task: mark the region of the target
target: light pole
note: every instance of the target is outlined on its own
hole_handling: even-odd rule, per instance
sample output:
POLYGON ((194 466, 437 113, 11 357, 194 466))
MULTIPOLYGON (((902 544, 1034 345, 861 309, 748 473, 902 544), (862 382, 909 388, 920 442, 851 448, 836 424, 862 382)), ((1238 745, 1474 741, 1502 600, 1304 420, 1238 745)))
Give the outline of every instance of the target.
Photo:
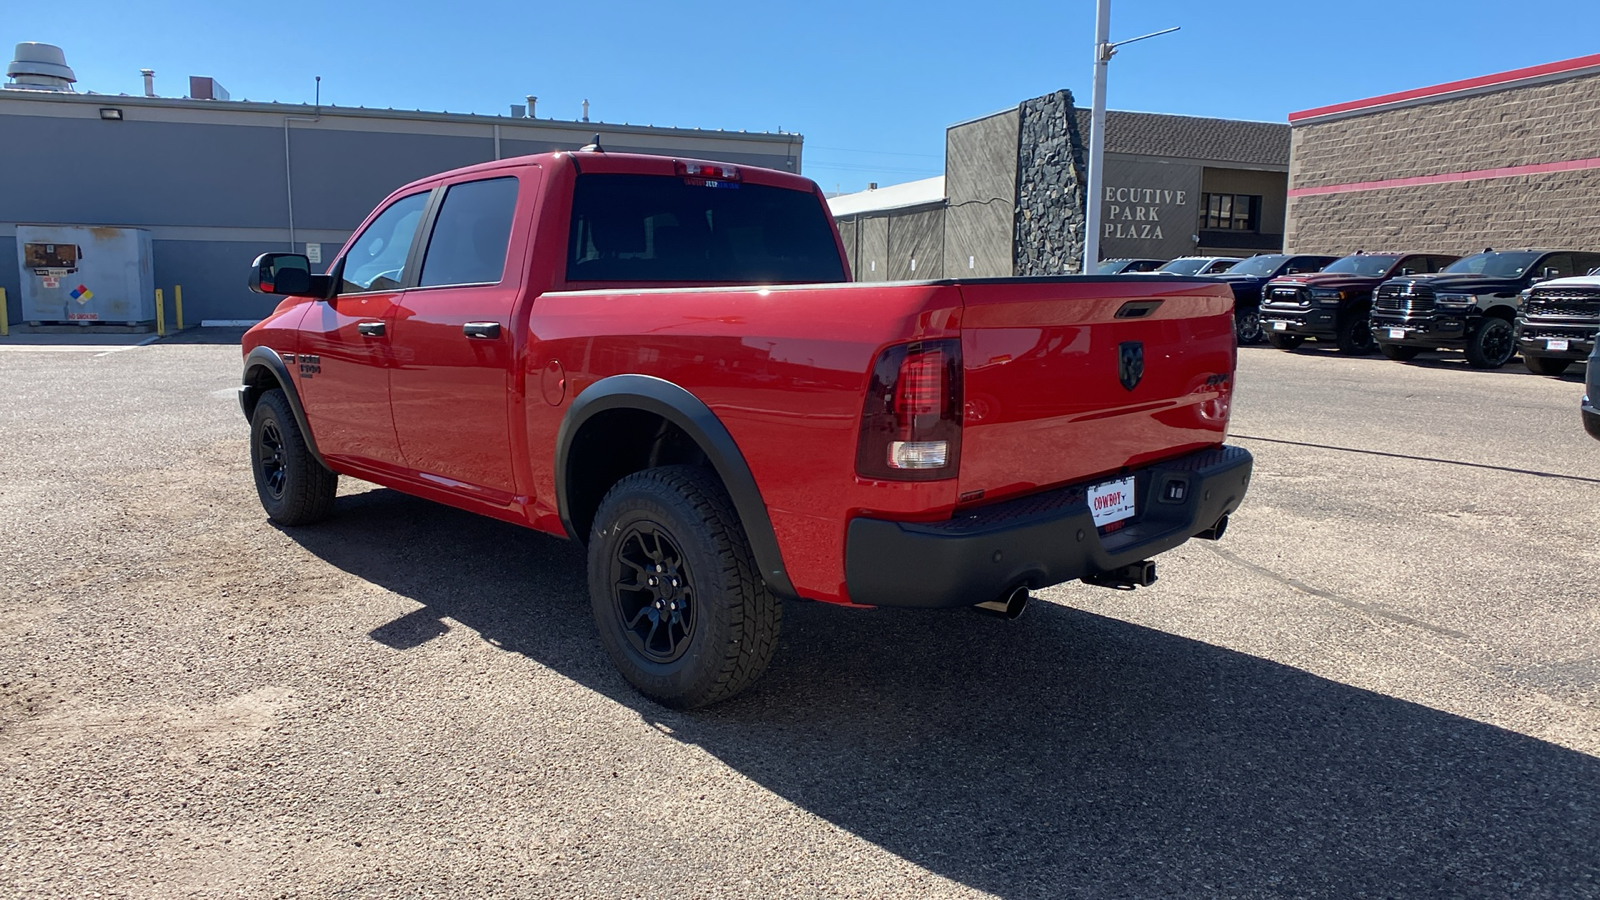
POLYGON ((1099 262, 1100 223, 1103 193, 1104 136, 1106 117, 1106 93, 1107 65, 1119 46, 1137 41, 1177 31, 1180 27, 1174 27, 1113 43, 1109 41, 1110 19, 1110 0, 1097 0, 1096 17, 1095 62, 1093 77, 1093 90, 1084 252, 1081 270, 1082 274, 1093 274, 1099 262))

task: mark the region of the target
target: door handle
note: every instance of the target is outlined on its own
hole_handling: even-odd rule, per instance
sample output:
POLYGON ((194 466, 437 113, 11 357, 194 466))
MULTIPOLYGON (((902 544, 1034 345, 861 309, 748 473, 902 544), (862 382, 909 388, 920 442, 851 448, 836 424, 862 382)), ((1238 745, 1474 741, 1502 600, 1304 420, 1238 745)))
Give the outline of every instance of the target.
POLYGON ((487 339, 496 339, 500 336, 501 326, 499 322, 468 322, 463 325, 463 332, 468 338, 487 339))
POLYGON ((384 336, 386 330, 384 322, 361 322, 357 324, 357 333, 364 336, 379 337, 384 336))

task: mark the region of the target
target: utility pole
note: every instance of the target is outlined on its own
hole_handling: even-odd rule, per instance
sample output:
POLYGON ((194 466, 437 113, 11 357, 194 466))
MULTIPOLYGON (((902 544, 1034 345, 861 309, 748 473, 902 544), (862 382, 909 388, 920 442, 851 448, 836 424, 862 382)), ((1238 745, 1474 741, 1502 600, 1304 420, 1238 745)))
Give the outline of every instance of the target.
POLYGON ((1097 0, 1096 15, 1095 57, 1088 172, 1088 192, 1086 208, 1084 254, 1081 270, 1082 274, 1094 274, 1100 260, 1099 249, 1101 230, 1100 222, 1104 189, 1104 137, 1106 118, 1106 84, 1109 62, 1121 45, 1177 31, 1180 27, 1174 27, 1113 43, 1109 41, 1110 23, 1110 0, 1097 0))

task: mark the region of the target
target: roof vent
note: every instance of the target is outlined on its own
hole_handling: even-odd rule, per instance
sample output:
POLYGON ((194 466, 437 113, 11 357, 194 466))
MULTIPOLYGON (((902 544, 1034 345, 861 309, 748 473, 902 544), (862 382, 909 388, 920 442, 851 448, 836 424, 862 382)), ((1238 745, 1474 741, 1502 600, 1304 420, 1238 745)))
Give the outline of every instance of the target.
POLYGON ((3 87, 10 89, 73 92, 72 84, 77 80, 73 70, 67 66, 62 49, 57 46, 43 43, 23 42, 15 46, 14 60, 7 66, 6 74, 12 81, 3 87))

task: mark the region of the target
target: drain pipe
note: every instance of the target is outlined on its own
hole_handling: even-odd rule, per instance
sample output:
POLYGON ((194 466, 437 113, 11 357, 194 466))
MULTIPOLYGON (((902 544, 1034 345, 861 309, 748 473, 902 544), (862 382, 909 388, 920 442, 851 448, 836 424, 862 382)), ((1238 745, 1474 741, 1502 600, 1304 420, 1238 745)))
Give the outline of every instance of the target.
POLYGON ((320 106, 317 113, 314 117, 295 116, 284 116, 284 137, 286 176, 286 187, 288 214, 288 232, 289 252, 295 252, 295 229, 293 203, 292 157, 290 139, 291 123, 296 122, 313 123, 320 122, 320 106))

